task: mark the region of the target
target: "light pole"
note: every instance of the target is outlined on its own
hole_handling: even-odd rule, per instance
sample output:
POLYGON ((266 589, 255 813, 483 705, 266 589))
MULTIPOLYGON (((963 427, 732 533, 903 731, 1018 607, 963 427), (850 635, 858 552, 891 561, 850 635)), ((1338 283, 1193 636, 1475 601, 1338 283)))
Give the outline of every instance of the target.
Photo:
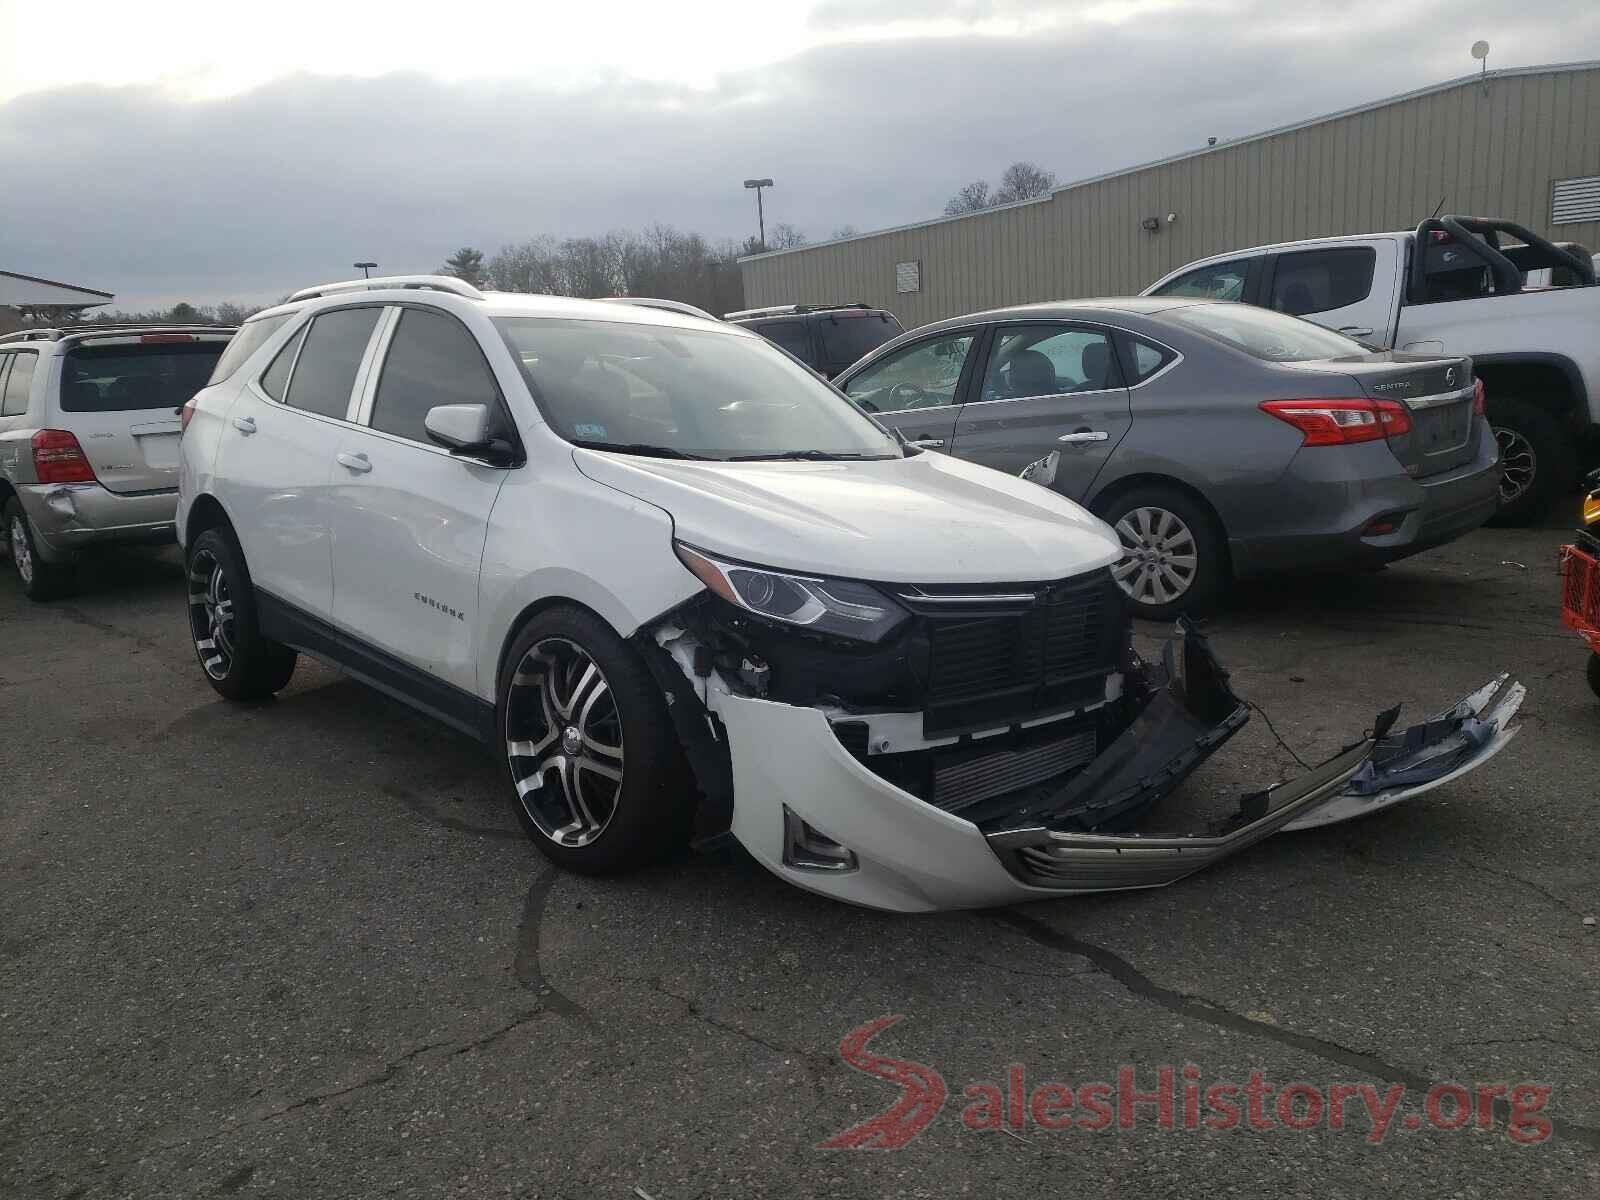
POLYGON ((743 184, 744 188, 755 190, 757 195, 759 242, 762 250, 766 250, 764 232, 764 215, 762 199, 762 189, 774 186, 772 178, 764 178, 762 179, 746 179, 743 184))
POLYGON ((363 278, 370 278, 370 271, 379 265, 375 262, 357 262, 353 263, 354 268, 363 269, 363 278))

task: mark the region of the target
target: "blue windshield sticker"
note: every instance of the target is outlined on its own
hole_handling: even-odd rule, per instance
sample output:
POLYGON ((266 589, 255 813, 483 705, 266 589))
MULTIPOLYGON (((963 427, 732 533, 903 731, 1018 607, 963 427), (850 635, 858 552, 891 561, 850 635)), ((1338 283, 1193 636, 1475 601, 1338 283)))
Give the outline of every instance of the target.
POLYGON ((578 424, 573 427, 576 436, 587 439, 604 439, 608 437, 605 425, 593 424, 578 424))

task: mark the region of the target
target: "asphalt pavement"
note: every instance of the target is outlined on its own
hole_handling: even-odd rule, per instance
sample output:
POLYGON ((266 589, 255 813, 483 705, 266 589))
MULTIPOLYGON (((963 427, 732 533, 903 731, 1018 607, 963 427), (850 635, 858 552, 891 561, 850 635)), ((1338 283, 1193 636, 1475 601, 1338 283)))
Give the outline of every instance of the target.
MULTIPOLYGON (((1275 838, 1166 890, 909 918, 854 909, 794 890, 731 850, 608 881, 556 873, 519 831, 497 766, 479 747, 320 665, 304 660, 288 692, 259 708, 229 706, 204 683, 186 636, 177 552, 120 552, 87 568, 81 595, 44 606, 25 601, 7 567, 0 595, 0 1197, 403 1197, 1102 1196, 1600 1195, 1600 930, 1584 920, 1600 914, 1600 704, 1583 681, 1584 649, 1556 620, 1558 530, 1487 531, 1377 573, 1252 584, 1209 624, 1234 684, 1305 759, 1332 752, 1396 700, 1417 718, 1509 669, 1529 685, 1521 735, 1495 762, 1451 787, 1362 822, 1275 838), (1163 1067, 1172 1068, 1170 1120, 1159 1099, 1163 1067)), ((1298 769, 1258 715, 1178 802, 1204 808, 1298 769)))

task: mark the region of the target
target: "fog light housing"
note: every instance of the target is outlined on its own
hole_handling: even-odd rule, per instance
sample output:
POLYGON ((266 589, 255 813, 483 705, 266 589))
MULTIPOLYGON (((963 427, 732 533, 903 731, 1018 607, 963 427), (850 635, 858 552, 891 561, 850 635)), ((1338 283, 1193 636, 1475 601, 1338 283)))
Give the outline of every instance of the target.
POLYGON ((784 817, 784 846, 783 861, 785 866, 804 870, 838 872, 855 870, 859 864, 855 855, 852 851, 816 830, 785 805, 783 809, 784 817))

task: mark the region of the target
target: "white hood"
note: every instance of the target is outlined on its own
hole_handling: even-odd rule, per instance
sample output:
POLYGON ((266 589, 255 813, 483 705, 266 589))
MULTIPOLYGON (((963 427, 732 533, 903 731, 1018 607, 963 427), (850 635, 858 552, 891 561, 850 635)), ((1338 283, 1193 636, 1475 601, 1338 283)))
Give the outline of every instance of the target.
POLYGON ((727 557, 804 573, 896 583, 979 583, 1060 579, 1109 565, 1121 555, 1113 530, 1079 506, 1036 484, 934 452, 878 461, 698 462, 621 455, 579 448, 573 451, 578 468, 591 478, 667 511, 678 539, 727 557))

